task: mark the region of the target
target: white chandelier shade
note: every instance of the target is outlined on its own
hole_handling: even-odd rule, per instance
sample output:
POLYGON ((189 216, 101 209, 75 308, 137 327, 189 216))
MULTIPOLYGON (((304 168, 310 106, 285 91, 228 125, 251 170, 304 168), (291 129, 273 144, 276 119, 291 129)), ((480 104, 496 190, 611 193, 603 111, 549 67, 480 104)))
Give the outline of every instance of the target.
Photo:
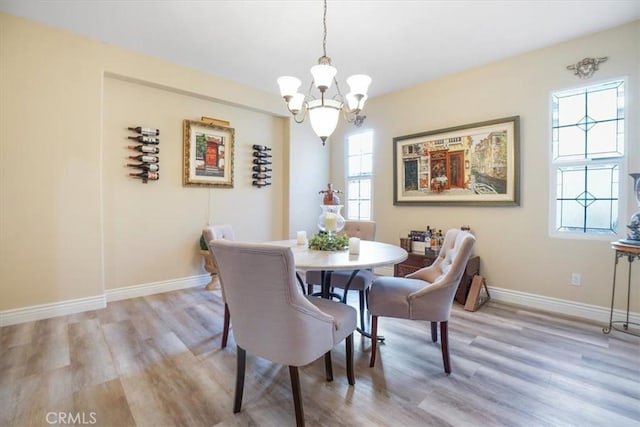
POLYGON ((325 100, 324 103, 320 100, 313 100, 308 103, 308 108, 311 126, 315 133, 319 137, 324 141, 333 133, 337 126, 339 116, 342 106, 341 102, 333 100, 325 100))
POLYGON ((310 71, 313 79, 307 95, 298 92, 301 85, 301 80, 292 76, 282 76, 277 79, 281 95, 287 104, 288 109, 297 123, 302 123, 305 119, 308 111, 313 130, 321 139, 324 145, 326 140, 336 128, 341 111, 347 123, 361 124, 364 117, 359 115, 367 98, 367 92, 372 80, 369 76, 362 74, 351 75, 346 81, 351 90, 343 97, 336 79, 337 69, 331 65, 331 60, 326 54, 326 20, 327 2, 324 0, 324 10, 323 23, 324 27, 323 54, 318 60, 318 64, 312 67, 310 71), (335 82, 335 94, 329 96, 328 91, 335 82), (319 96, 312 96, 311 91, 314 86, 319 92, 319 96))

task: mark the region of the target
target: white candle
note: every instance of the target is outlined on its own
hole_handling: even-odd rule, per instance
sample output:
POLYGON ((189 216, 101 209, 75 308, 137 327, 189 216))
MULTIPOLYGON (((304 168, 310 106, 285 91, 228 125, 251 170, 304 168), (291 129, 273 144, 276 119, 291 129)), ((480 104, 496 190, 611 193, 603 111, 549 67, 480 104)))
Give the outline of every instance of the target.
POLYGON ((307 238, 306 231, 298 231, 297 234, 297 244, 299 245, 303 245, 307 243, 307 238))
POLYGON ((349 238, 349 254, 351 254, 356 255, 360 253, 360 239, 356 237, 353 237, 349 238))
POLYGON ((333 213, 326 213, 325 216, 325 227, 326 231, 330 232, 332 231, 336 231, 337 227, 337 215, 333 213))

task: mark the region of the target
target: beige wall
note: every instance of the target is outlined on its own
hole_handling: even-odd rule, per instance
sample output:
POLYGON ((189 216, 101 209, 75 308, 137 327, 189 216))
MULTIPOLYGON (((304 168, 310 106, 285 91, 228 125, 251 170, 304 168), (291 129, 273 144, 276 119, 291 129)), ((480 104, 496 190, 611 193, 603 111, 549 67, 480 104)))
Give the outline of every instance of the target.
POLYGON ((291 237, 297 229, 310 228, 318 215, 295 219, 293 229, 289 224, 291 215, 318 210, 316 201, 309 195, 326 185, 328 154, 321 152, 306 125, 290 124, 282 101, 277 95, 262 92, 239 84, 5 14, 0 14, 0 279, 0 311, 102 295, 105 290, 197 276, 205 273, 197 253, 197 242, 201 228, 208 223, 231 223, 240 239, 256 241, 291 237), (182 121, 205 115, 228 120, 235 129, 235 182, 234 189, 182 188, 182 121), (145 185, 126 176, 127 126, 141 125, 161 128, 160 180, 145 185), (273 147, 273 185, 261 189, 251 186, 251 147, 254 143, 273 147), (289 174, 304 171, 306 179, 290 181, 289 174))
MULTIPOLYGON (((110 289, 204 274, 193 247, 205 222, 234 224, 241 239, 254 240, 293 237, 297 230, 315 231, 319 200, 317 193, 330 179, 339 187, 343 182, 343 138, 355 127, 341 128, 324 149, 307 124, 298 125, 286 118, 281 98, 236 83, 0 13, 0 311, 99 295, 110 289), (203 115, 230 120, 236 131, 235 189, 182 188, 181 183, 181 120, 203 115), (161 181, 143 185, 127 178, 124 166, 126 126, 141 124, 161 128, 161 181), (250 146, 255 143, 272 145, 275 156, 273 185, 259 190, 250 186, 250 146)), ((364 128, 374 128, 376 145, 374 210, 379 240, 396 243, 402 230, 430 225, 445 229, 470 223, 479 240, 476 251, 482 258, 482 272, 493 287, 600 306, 608 306, 613 255, 606 241, 582 241, 547 237, 549 91, 583 84, 564 67, 590 56, 610 56, 593 80, 628 76, 628 113, 629 169, 640 168, 638 108, 640 73, 639 22, 428 83, 369 101, 364 128), (392 137, 512 115, 521 116, 521 207, 504 208, 426 207, 397 207, 392 205, 392 137), (572 271, 584 275, 581 288, 568 285, 572 271)), ((624 176, 626 200, 632 200, 629 177, 624 176)), ((622 218, 626 221, 632 211, 631 202, 622 218)), ((637 299, 632 302, 632 311, 640 311, 637 299)), ((634 293, 640 281, 636 270, 634 293)))
MULTIPOLYGON (((640 106, 640 21, 631 24, 550 47, 370 100, 366 107, 367 119, 363 128, 375 130, 375 176, 374 215, 378 225, 377 239, 393 243, 397 242, 401 231, 409 229, 423 229, 428 225, 444 229, 469 224, 479 239, 475 251, 481 258, 481 271, 490 286, 553 298, 606 307, 610 302, 613 255, 607 240, 582 240, 550 238, 548 228, 550 95, 552 91, 612 78, 627 77, 627 139, 630 171, 640 171, 640 106), (521 205, 517 207, 425 207, 393 206, 392 137, 505 117, 519 115, 521 122, 521 205), (586 57, 610 57, 590 81, 581 81, 565 67, 586 57), (582 287, 570 286, 571 272, 582 273, 582 287)), ((343 139, 358 128, 348 127, 335 137, 336 146, 332 153, 332 180, 343 183, 343 139)), ((631 180, 625 172, 621 178, 625 187, 623 202, 629 203, 621 219, 627 223, 635 203, 631 190, 631 180)), ((640 293, 640 269, 636 268, 634 276, 635 296, 640 293)), ((632 311, 640 312, 640 299, 633 298, 632 311)), ((626 266, 620 279, 626 279, 626 266)))

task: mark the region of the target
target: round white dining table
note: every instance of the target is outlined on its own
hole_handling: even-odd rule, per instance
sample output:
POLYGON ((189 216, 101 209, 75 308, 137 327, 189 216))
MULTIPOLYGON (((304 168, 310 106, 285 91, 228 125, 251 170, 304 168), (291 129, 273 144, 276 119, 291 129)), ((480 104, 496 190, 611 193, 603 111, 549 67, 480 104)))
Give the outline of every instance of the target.
POLYGON ((307 244, 297 244, 297 240, 291 240, 273 241, 269 244, 276 244, 290 247, 292 251, 296 268, 304 270, 320 270, 325 271, 348 270, 359 270, 400 263, 409 257, 407 251, 395 245, 375 241, 361 240, 360 243, 359 254, 355 255, 349 254, 348 249, 340 251, 329 251, 313 250, 309 249, 307 244))

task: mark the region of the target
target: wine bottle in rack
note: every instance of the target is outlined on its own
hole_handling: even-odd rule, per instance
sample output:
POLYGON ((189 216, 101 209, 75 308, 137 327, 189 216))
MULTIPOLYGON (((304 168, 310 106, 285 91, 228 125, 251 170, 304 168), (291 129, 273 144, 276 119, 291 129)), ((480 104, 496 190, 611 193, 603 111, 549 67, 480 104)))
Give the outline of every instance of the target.
POLYGON ((159 173, 157 172, 145 171, 146 172, 134 173, 129 173, 129 177, 130 176, 138 178, 145 180, 158 180, 159 178, 159 173))
POLYGON ((254 173, 253 175, 252 173, 252 178, 259 180, 271 179, 271 175, 269 175, 262 173, 254 173))
POLYGON ((159 152, 159 147, 154 146, 142 145, 129 145, 128 148, 131 149, 141 152, 145 153, 158 154, 159 152))
POLYGON ((134 127, 128 127, 128 131, 129 130, 135 131, 143 135, 148 135, 155 136, 159 135, 160 131, 159 129, 154 128, 134 127))
POLYGON ((259 151, 270 151, 273 150, 269 147, 261 145, 253 145, 253 149, 259 151))
POLYGON ((137 156, 129 156, 128 155, 129 159, 136 160, 146 163, 157 163, 159 162, 159 158, 155 156, 145 155, 139 155, 137 156))
POLYGON ((261 166, 255 165, 257 166, 253 166, 252 169, 255 172, 271 172, 272 170, 272 169, 265 166, 261 166))
POLYGON ((253 163, 259 165, 269 165, 273 163, 271 162, 266 160, 255 158, 254 160, 253 158, 253 163))
POLYGON ((252 185, 260 187, 264 186, 271 185, 271 183, 266 181, 258 180, 254 180, 253 182, 252 180, 252 185))
POLYGON ((271 155, 264 152, 254 151, 253 153, 253 157, 262 158, 269 158, 273 157, 271 155))
POLYGON ((137 136, 129 136, 126 138, 137 141, 144 144, 159 144, 160 142, 159 138, 154 137, 150 136, 141 135, 137 136))
POLYGON ((155 172, 159 171, 159 166, 158 164, 150 163, 141 163, 137 164, 127 163, 126 166, 129 167, 135 168, 144 171, 150 171, 155 172))

